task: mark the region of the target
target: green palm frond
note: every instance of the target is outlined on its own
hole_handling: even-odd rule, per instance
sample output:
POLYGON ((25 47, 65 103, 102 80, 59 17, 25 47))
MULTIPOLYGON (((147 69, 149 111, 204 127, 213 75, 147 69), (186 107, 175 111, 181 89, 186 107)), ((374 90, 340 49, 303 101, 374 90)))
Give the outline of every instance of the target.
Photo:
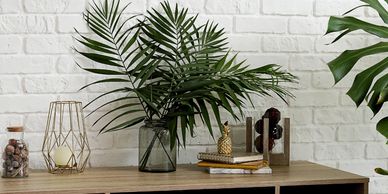
POLYGON ((104 96, 117 93, 125 93, 126 96, 108 102, 98 107, 98 109, 119 101, 121 105, 109 111, 96 120, 96 124, 109 116, 113 118, 100 131, 105 132, 120 130, 140 122, 144 119, 166 119, 171 136, 171 147, 176 144, 185 145, 187 136, 195 136, 195 126, 200 122, 205 123, 212 137, 214 133, 211 119, 213 115, 221 130, 222 125, 220 112, 222 108, 237 120, 243 115, 242 109, 246 106, 243 102, 250 101, 251 94, 268 95, 274 94, 285 100, 292 95, 282 84, 296 82, 296 77, 286 72, 282 71, 278 65, 272 64, 252 69, 243 63, 236 60, 236 55, 229 54, 224 29, 214 22, 208 21, 201 25, 197 24, 197 15, 188 15, 188 9, 172 6, 167 2, 161 3, 162 12, 155 9, 149 9, 143 18, 132 17, 123 20, 123 9, 119 9, 119 1, 109 2, 105 1, 103 5, 91 4, 91 10, 84 15, 89 27, 99 38, 98 40, 79 34, 79 42, 91 51, 76 51, 81 55, 99 64, 99 68, 83 68, 87 71, 108 76, 107 78, 93 82, 84 87, 88 87, 98 84, 116 83, 120 82, 126 84, 125 87, 116 89, 103 94, 90 102, 92 103, 104 96), (114 125, 114 121, 123 117, 132 118, 122 123, 114 125), (134 118, 128 115, 138 115, 141 107, 145 115, 134 118), (136 24, 128 28, 125 23, 133 19, 136 24), (137 97, 138 102, 133 102, 133 97, 137 97), (178 136, 180 129, 182 136, 178 136), (239 113, 234 112, 236 107, 239 113))
MULTIPOLYGON (((111 1, 113 2, 104 1, 104 5, 100 5, 94 2, 90 4, 90 9, 84 15, 84 19, 91 30, 97 35, 99 39, 88 37, 76 31, 79 36, 75 39, 89 50, 86 52, 75 49, 77 53, 97 63, 99 67, 93 68, 88 68, 78 65, 83 69, 92 73, 111 76, 110 78, 95 81, 83 87, 82 89, 98 84, 110 84, 120 82, 129 84, 126 87, 114 89, 99 96, 94 99, 86 106, 105 96, 119 93, 125 95, 120 100, 127 105, 132 103, 129 96, 133 96, 141 88, 141 84, 136 83, 133 76, 128 73, 132 67, 140 61, 144 65, 142 69, 152 66, 155 62, 147 58, 142 57, 142 54, 137 52, 138 50, 135 44, 139 33, 136 25, 126 28, 126 25, 132 20, 136 20, 136 15, 122 21, 123 11, 127 8, 128 4, 119 10, 120 1, 111 1)), ((137 111, 125 111, 114 118, 115 120, 121 117, 134 117, 135 122, 125 122, 115 126, 110 122, 100 129, 100 133, 127 127, 131 126, 142 121, 146 115, 139 116, 137 111)), ((137 96, 138 105, 145 107, 145 102, 137 96)), ((104 116, 115 115, 116 111, 110 111, 104 116)), ((118 99, 107 102, 104 106, 117 102, 118 99)), ((94 112, 103 107, 101 106, 92 112, 94 112)), ((99 122, 102 119, 100 118, 95 122, 99 122)), ((125 108, 131 108, 129 106, 125 108)))

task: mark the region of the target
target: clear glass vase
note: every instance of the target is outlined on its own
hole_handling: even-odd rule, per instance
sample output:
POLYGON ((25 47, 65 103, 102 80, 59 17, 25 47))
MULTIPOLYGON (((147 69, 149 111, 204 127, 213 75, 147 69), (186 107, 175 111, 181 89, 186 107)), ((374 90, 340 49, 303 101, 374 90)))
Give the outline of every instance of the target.
POLYGON ((167 127, 167 122, 160 120, 146 120, 144 125, 140 127, 139 132, 139 171, 150 172, 171 172, 176 170, 176 145, 171 150, 170 145, 170 136, 169 131, 167 127))

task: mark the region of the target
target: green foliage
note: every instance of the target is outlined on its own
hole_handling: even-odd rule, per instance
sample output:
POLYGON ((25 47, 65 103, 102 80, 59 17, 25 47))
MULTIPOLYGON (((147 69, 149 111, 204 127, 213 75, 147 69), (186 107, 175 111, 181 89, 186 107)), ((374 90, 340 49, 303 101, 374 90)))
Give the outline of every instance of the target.
MULTIPOLYGON (((363 21, 351 16, 337 17, 330 17, 326 34, 337 32, 341 33, 334 39, 333 43, 342 38, 349 33, 357 30, 361 30, 372 35, 379 37, 382 41, 376 44, 355 50, 346 50, 339 56, 330 62, 328 64, 336 83, 346 76, 360 59, 371 55, 380 54, 385 55, 388 51, 388 43, 384 39, 388 38, 388 12, 378 0, 360 0, 366 4, 364 4, 353 9, 344 14, 345 15, 356 9, 363 7, 368 7, 375 10, 378 13, 385 25, 377 25, 363 21)), ((380 111, 383 105, 388 99, 388 75, 385 70, 388 68, 388 57, 386 57, 379 62, 357 74, 350 89, 348 90, 347 95, 356 103, 357 107, 365 100, 375 116, 380 111)), ((385 117, 378 122, 376 127, 379 132, 387 138, 388 138, 388 117, 385 117)), ((381 173, 386 172, 381 169, 375 171, 381 173)), ((385 0, 385 4, 388 5, 388 0, 385 0)))
POLYGON ((250 101, 250 94, 256 94, 266 96, 275 94, 284 100, 292 95, 282 84, 289 82, 296 82, 296 77, 286 72, 282 71, 278 65, 272 64, 256 68, 249 68, 242 62, 236 62, 236 55, 231 55, 228 51, 226 38, 223 29, 213 22, 208 21, 204 24, 198 25, 197 16, 190 16, 187 9, 171 6, 167 1, 160 4, 162 11, 154 9, 148 10, 144 17, 133 16, 126 18, 123 14, 125 7, 121 10, 119 1, 105 2, 103 3, 92 3, 89 10, 84 15, 84 19, 89 27, 96 36, 88 36, 78 33, 78 42, 85 46, 87 51, 75 50, 80 54, 96 63, 98 67, 94 68, 79 66, 89 72, 103 75, 107 78, 88 84, 84 88, 98 84, 123 83, 124 87, 114 89, 99 96, 90 102, 87 106, 101 98, 119 93, 125 97, 116 98, 98 107, 94 112, 109 105, 119 102, 124 105, 115 108, 100 117, 95 123, 102 122, 102 118, 115 116, 100 129, 100 133, 122 130, 139 123, 146 119, 165 119, 171 134, 176 138, 171 138, 172 145, 185 145, 187 134, 194 135, 194 129, 199 120, 205 124, 213 137, 211 118, 213 115, 221 129, 220 109, 224 109, 237 120, 242 113, 245 101, 250 101), (128 118, 125 122, 118 124, 113 122, 123 117, 128 118), (177 135, 179 126, 182 136, 177 135), (235 112, 234 107, 238 109, 239 114, 235 112))

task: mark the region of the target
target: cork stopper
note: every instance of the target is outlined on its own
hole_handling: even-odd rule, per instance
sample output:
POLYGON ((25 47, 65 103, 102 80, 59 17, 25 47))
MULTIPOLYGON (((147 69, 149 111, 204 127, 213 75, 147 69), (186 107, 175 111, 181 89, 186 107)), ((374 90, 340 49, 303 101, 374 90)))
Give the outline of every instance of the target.
POLYGON ((23 131, 23 127, 21 126, 9 126, 11 127, 7 127, 7 131, 10 132, 22 132, 23 131))

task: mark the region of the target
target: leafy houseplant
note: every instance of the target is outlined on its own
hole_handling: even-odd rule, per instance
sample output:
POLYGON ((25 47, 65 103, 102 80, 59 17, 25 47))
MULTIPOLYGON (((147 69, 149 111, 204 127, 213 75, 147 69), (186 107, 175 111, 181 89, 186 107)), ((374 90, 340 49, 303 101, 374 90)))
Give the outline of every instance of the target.
MULTIPOLYGON (((366 4, 354 8, 343 15, 345 15, 352 11, 361 7, 368 7, 376 10, 385 25, 378 25, 366 22, 351 16, 337 17, 330 17, 326 34, 337 32, 342 32, 334 39, 333 43, 340 39, 348 33, 358 30, 362 30, 370 34, 378 37, 382 39, 382 41, 376 44, 355 50, 346 50, 339 56, 330 62, 328 64, 336 83, 346 76, 360 59, 367 56, 377 54, 388 54, 388 42, 384 41, 384 39, 388 38, 388 12, 382 4, 377 0, 360 0, 366 4)), ((385 70, 388 68, 388 57, 386 57, 379 62, 357 74, 350 89, 347 94, 356 104, 358 106, 365 100, 367 101, 368 107, 372 110, 375 116, 380 111, 384 104, 388 99, 388 75, 385 70)), ((377 130, 388 139, 388 117, 384 117, 376 125, 377 130)), ((376 167, 375 172, 388 175, 388 171, 376 167)), ((387 0, 385 0, 386 7, 388 3, 387 0)))
POLYGON ((246 100, 251 102, 250 93, 267 96, 272 92, 284 100, 292 94, 281 84, 296 81, 296 77, 281 70, 279 65, 272 64, 250 69, 241 62, 236 62, 236 55, 231 56, 226 46, 227 42, 223 29, 216 24, 209 21, 201 25, 197 24, 197 15, 189 16, 187 9, 172 6, 167 2, 161 3, 162 12, 155 9, 148 10, 145 16, 133 16, 125 18, 123 11, 128 5, 121 9, 119 1, 91 3, 90 8, 83 16, 88 26, 98 39, 78 33, 77 41, 89 50, 84 51, 76 49, 79 54, 97 63, 98 68, 90 68, 79 65, 82 69, 92 73, 104 75, 105 78, 85 85, 82 89, 97 84, 113 84, 116 88, 97 97, 88 103, 86 107, 103 97, 114 94, 123 95, 107 102, 96 108, 92 113, 102 108, 119 102, 121 106, 116 106, 96 120, 95 124, 100 122, 109 116, 110 120, 100 129, 100 133, 104 133, 126 129, 144 121, 146 124, 140 127, 139 170, 144 171, 175 171, 175 145, 185 145, 187 134, 194 136, 196 126, 200 119, 207 127, 213 137, 211 114, 213 114, 218 126, 222 128, 220 109, 224 109, 237 120, 239 117, 235 110, 242 115, 242 109, 246 100), (123 83, 124 87, 119 87, 113 83, 123 83), (114 123, 125 117, 122 123, 114 123))

